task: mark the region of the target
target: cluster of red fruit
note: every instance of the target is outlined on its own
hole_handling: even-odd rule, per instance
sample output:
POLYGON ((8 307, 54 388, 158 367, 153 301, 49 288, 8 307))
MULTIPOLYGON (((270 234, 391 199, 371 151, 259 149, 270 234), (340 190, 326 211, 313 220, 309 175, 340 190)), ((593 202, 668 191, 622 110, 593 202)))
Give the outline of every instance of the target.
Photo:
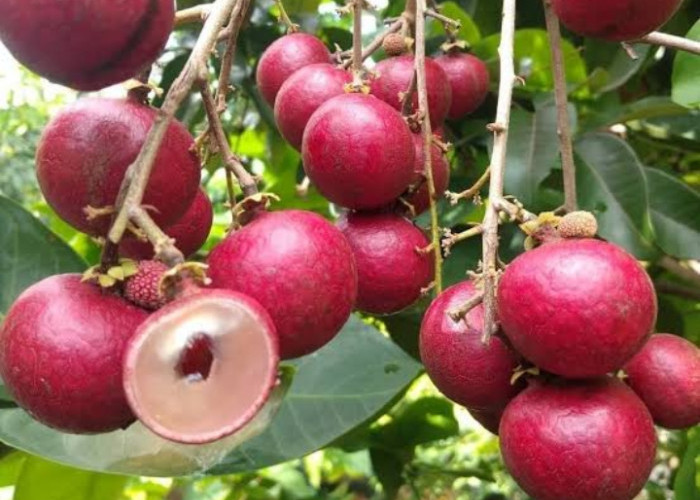
POLYGON ((630 500, 642 489, 653 466, 656 448, 654 424, 674 429, 690 427, 700 422, 700 349, 681 337, 664 334, 650 336, 656 319, 656 298, 651 280, 635 259, 617 246, 594 238, 595 221, 590 214, 575 212, 562 218, 556 231, 549 227, 541 233, 542 245, 521 255, 508 265, 498 284, 497 307, 501 330, 486 343, 481 342, 484 308, 477 306, 460 319, 455 313, 479 291, 471 280, 448 288, 431 304, 423 320, 420 335, 421 356, 431 379, 446 396, 463 406, 490 431, 500 435, 502 454, 507 468, 524 490, 539 500, 571 499, 630 500), (529 362, 541 372, 526 384, 520 379, 512 384, 515 369, 525 370, 529 362), (614 375, 622 368, 629 387, 614 375))
MULTIPOLYGON (((424 167, 424 142, 417 122, 413 131, 401 114, 403 95, 408 93, 414 71, 414 56, 402 53, 407 49, 403 36, 395 35, 393 46, 385 44, 388 53, 394 55, 378 63, 365 89, 354 88, 352 73, 331 63, 331 53, 317 37, 303 33, 293 33, 274 42, 262 55, 256 74, 258 86, 266 100, 272 105, 279 130, 291 145, 302 152, 304 169, 310 180, 328 200, 349 210, 341 219, 338 225, 351 245, 357 266, 358 284, 357 309, 374 314, 389 314, 402 310, 416 301, 434 277, 433 260, 429 253, 419 251, 428 247, 429 240, 405 215, 417 215, 428 209, 430 202, 424 167)), ((489 74, 483 62, 468 54, 451 53, 434 59, 426 58, 425 62, 431 126, 439 129, 446 118, 459 118, 475 110, 488 94, 489 74)), ((443 194, 449 182, 449 164, 438 139, 431 144, 431 159, 436 198, 443 194)), ((409 110, 411 114, 417 110, 417 98, 414 92, 409 110)))

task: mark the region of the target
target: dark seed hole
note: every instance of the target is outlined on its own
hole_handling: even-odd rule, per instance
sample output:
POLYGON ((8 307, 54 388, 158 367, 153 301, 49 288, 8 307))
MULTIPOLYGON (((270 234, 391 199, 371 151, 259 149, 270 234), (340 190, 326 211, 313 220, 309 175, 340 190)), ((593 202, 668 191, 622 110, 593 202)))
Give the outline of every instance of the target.
POLYGON ((212 343, 210 337, 203 333, 199 333, 191 338, 180 356, 176 369, 179 376, 187 378, 188 382, 197 382, 207 380, 213 363, 214 357, 212 350, 212 343))

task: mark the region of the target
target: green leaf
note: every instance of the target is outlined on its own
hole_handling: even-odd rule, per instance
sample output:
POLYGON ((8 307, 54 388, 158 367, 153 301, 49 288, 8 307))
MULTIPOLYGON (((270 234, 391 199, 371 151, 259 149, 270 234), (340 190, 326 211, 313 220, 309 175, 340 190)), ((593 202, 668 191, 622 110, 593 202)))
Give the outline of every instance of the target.
POLYGON ((578 200, 580 208, 595 213, 599 224, 599 235, 623 247, 639 258, 650 258, 656 253, 652 242, 648 191, 644 171, 634 152, 627 143, 613 135, 604 133, 588 134, 574 146, 578 156, 576 174, 578 200))
POLYGON ((632 48, 639 57, 632 59, 619 43, 611 42, 587 37, 583 53, 588 66, 592 68, 590 78, 592 91, 598 93, 604 93, 618 88, 623 85, 643 67, 651 47, 644 44, 633 44, 632 48))
POLYGON ((649 199, 653 226, 657 244, 665 253, 681 259, 700 259, 700 198, 700 194, 678 179, 658 169, 645 168, 649 192, 649 199))
POLYGON ((116 500, 121 498, 121 494, 127 481, 127 477, 85 471, 61 465, 38 458, 29 456, 26 460, 16 483, 13 500, 116 500))
POLYGON ((676 475, 674 483, 674 500, 700 500, 700 429, 696 428, 688 431, 688 436, 689 442, 687 447, 679 469, 676 475))
MULTIPOLYGON (((514 43, 514 58, 516 74, 522 76, 526 82, 524 89, 530 91, 549 91, 553 89, 553 81, 550 50, 547 32, 541 29, 522 29, 516 31, 514 43)), ((587 87, 587 81, 588 77, 585 64, 578 50, 568 41, 562 39, 562 48, 565 66, 567 83, 581 89, 578 93, 584 95, 588 92, 587 87)), ((500 34, 495 34, 483 39, 473 47, 474 54, 487 61, 494 82, 498 73, 498 46, 500 42, 500 34)))
POLYGON ((0 275, 2 282, 0 289, 0 312, 6 312, 18 295, 33 283, 51 275, 70 272, 82 272, 86 266, 83 260, 67 245, 54 234, 47 229, 34 217, 20 206, 7 198, 0 196, 0 254, 0 275))
MULTIPOLYGON (((467 42, 470 46, 476 44, 481 38, 481 34, 479 28, 470 16, 455 2, 450 1, 439 4, 439 12, 444 15, 461 23, 460 29, 458 33, 458 38, 467 42)), ((426 35, 428 38, 445 34, 441 22, 433 19, 431 19, 428 25, 428 29, 426 35)))
MULTIPOLYGON (((679 51, 675 57, 672 75, 672 97, 675 102, 684 106, 696 108, 700 107, 700 85, 697 84, 700 79, 700 56, 693 54, 679 51)), ((685 37, 690 39, 700 41, 700 21, 699 19, 685 37)))
POLYGON ((104 434, 90 435, 79 435, 62 433, 41 424, 20 409, 0 410, 0 439, 11 446, 45 458, 84 469, 96 471, 127 474, 168 477, 202 472, 220 461, 226 454, 246 440, 262 432, 269 423, 280 405, 283 397, 290 384, 292 370, 285 367, 282 372, 281 381, 264 407, 246 426, 233 435, 213 443, 202 445, 188 445, 171 442, 157 436, 137 422, 126 429, 104 434))
POLYGON ((528 208, 535 210, 537 193, 540 183, 548 176, 558 159, 556 107, 551 104, 539 108, 534 114, 522 109, 513 109, 509 131, 509 139, 506 163, 508 167, 505 174, 505 190, 509 195, 513 195, 528 208))
POLYGON ((420 371, 421 366, 375 329, 352 317, 341 333, 326 347, 295 362, 297 373, 287 396, 275 419, 265 432, 235 450, 219 465, 212 469, 211 473, 219 474, 256 469, 303 456, 321 448, 371 418, 406 387, 420 371))

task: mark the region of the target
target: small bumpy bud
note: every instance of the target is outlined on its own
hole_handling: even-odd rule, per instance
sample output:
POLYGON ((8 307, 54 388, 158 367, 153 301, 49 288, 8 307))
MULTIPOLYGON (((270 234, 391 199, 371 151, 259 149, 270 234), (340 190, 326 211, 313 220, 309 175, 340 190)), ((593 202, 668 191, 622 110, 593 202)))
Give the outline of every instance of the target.
POLYGON ((165 305, 166 299, 160 290, 160 282, 165 272, 168 272, 168 267, 161 262, 149 260, 139 262, 137 273, 126 280, 124 290, 124 294, 127 299, 138 306, 151 310, 155 310, 165 305))
POLYGON ((400 34, 396 33, 391 33, 384 38, 382 45, 384 50, 388 56, 396 56, 401 55, 408 51, 408 45, 404 36, 400 34))
POLYGON ((575 211, 564 216, 559 223, 557 228, 560 236, 564 238, 592 238, 596 235, 598 228, 597 222, 595 217, 592 213, 584 211, 575 211))

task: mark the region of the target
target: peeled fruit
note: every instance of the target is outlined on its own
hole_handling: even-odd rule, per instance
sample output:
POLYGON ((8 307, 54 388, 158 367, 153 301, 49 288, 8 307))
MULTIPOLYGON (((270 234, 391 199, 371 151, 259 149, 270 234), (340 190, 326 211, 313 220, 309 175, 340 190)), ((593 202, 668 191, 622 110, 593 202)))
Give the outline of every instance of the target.
POLYGON ((580 35, 612 41, 625 41, 637 39, 655 30, 667 22, 680 7, 682 0, 553 0, 552 5, 556 14, 564 25, 572 31, 580 35))
POLYGON ((168 267, 161 262, 150 260, 138 262, 137 273, 125 280, 124 289, 124 295, 127 300, 145 309, 155 310, 166 304, 166 297, 161 293, 160 284, 164 274, 168 271, 168 267))
POLYGON ((462 320, 455 322, 448 313, 457 309, 478 293, 472 281, 464 281, 448 288, 435 299, 426 311, 421 325, 419 341, 421 358, 429 376, 437 388, 446 396, 455 402, 479 413, 500 413, 508 403, 523 387, 519 384, 511 385, 511 378, 519 362, 516 354, 498 334, 491 337, 487 345, 481 341, 484 317, 483 305, 478 305, 470 310, 462 320))
POLYGON ((617 246, 595 239, 574 239, 546 243, 519 256, 507 268, 499 282, 497 308, 503 330, 516 350, 529 360, 544 370, 569 378, 582 378, 602 375, 619 369, 639 350, 650 335, 656 319, 657 305, 652 283, 645 271, 633 257, 617 246))
MULTIPOLYGON (((175 240, 175 246, 187 257, 198 251, 205 243, 210 233, 213 221, 213 209, 212 204, 204 189, 200 188, 195 196, 194 200, 181 219, 163 230, 167 235, 175 240)), ((131 235, 125 235, 118 250, 122 256, 137 260, 147 260, 154 258, 154 248, 150 242, 140 240, 131 235)))
POLYGON ((285 81, 295 72, 305 66, 316 63, 331 63, 331 54, 321 40, 314 36, 304 33, 292 33, 278 39, 266 49, 260 58, 256 72, 256 81, 261 94, 270 106, 274 106, 277 94, 285 81))
POLYGON ((164 47, 173 27, 174 15, 174 2, 170 0, 136 0, 122 3, 108 0, 67 0, 59 2, 48 2, 44 0, 3 0, 0 4, 0 38, 17 60, 33 71, 50 80, 78 90, 87 91, 96 90, 129 79, 154 62, 164 47))
POLYGON ((267 312, 255 301, 245 295, 227 290, 208 289, 186 295, 170 303, 152 315, 141 326, 128 346, 124 362, 123 386, 133 411, 144 425, 163 438, 184 443, 207 443, 232 434, 249 422, 263 406, 277 381, 278 349, 274 326, 267 312))
POLYGON ((24 291, 10 309, 0 331, 0 376, 17 403, 41 423, 65 432, 74 433, 95 433, 108 432, 128 426, 134 419, 121 386, 122 362, 127 343, 138 327, 147 318, 148 313, 121 298, 90 283, 81 282, 81 275, 65 274, 46 278, 24 291))
POLYGON ((435 58, 435 62, 444 70, 450 84, 452 97, 448 117, 454 120, 459 119, 473 112, 482 104, 489 92, 490 75, 486 64, 480 59, 470 54, 462 53, 451 53, 435 58))
POLYGON ((514 399, 507 407, 502 417, 499 430, 501 451, 507 469, 519 485, 530 495, 538 500, 632 500, 642 489, 653 467, 657 447, 653 422, 646 407, 633 392, 617 379, 605 377, 587 381, 554 382, 549 384, 535 383, 514 399))
POLYGON ((688 428, 700 423, 700 349, 684 338, 668 334, 654 334, 640 351, 624 367, 628 383, 646 405, 657 424, 670 429, 679 429, 688 428))
MULTIPOLYGON (((415 150, 414 176, 410 186, 418 186, 418 188, 404 196, 404 200, 413 207, 413 214, 416 216, 426 211, 430 205, 429 187, 425 175, 423 138, 420 133, 415 133, 413 136, 415 150)), ((431 168, 435 190, 435 201, 439 200, 447 189, 449 185, 450 173, 450 166, 446 157, 438 145, 432 144, 431 149, 431 168)))
POLYGON ((432 253, 420 253, 419 250, 427 247, 431 243, 423 232, 402 216, 389 213, 348 213, 338 221, 338 226, 351 246, 357 266, 358 279, 357 310, 375 314, 389 314, 397 312, 411 305, 420 298, 422 289, 428 286, 435 276, 432 253))
MULTIPOLYGON (((64 109, 52 119, 44 131, 38 146, 36 161, 36 171, 40 188, 48 203, 62 219, 79 230, 95 236, 105 235, 110 225, 109 214, 89 220, 84 210, 88 205, 94 208, 105 208, 114 204, 126 170, 136 158, 153 123, 157 113, 154 108, 126 99, 89 98, 80 100, 64 109)), ((157 224, 165 226, 178 220, 192 203, 197 192, 200 178, 200 165, 194 149, 194 139, 180 122, 173 121, 167 131, 157 156, 144 196, 143 205, 150 208, 149 213, 157 224)))
MULTIPOLYGON (((374 71, 377 76, 371 80, 370 85, 372 94, 389 104, 397 110, 401 110, 402 106, 400 95, 408 90, 414 70, 414 57, 410 55, 404 55, 385 59, 378 63, 374 71)), ((441 66, 429 57, 425 59, 426 82, 428 97, 428 106, 430 117, 430 122, 433 127, 438 127, 444 122, 451 105, 451 87, 447 76, 441 66)), ((413 92, 412 113, 418 110, 418 100, 417 93, 413 92)))
POLYGON ((279 91, 274 106, 275 119, 281 134, 295 149, 300 150, 302 145, 303 132, 312 114, 325 102, 331 98, 344 93, 345 85, 350 82, 352 78, 348 72, 327 63, 322 63, 306 66, 298 70, 284 82, 279 91))
POLYGON ((360 210, 374 209, 390 204, 404 192, 414 177, 414 147, 410 130, 398 112, 382 101, 372 96, 354 93, 337 96, 323 104, 311 117, 304 132, 302 150, 304 168, 309 178, 322 194, 332 202, 344 207, 360 210))
POLYGON ((240 230, 232 233, 212 250, 208 258, 209 274, 214 287, 234 290, 248 295, 256 300, 270 313, 279 337, 280 354, 283 359, 293 358, 315 351, 328 342, 339 332, 351 313, 357 294, 357 272, 351 247, 338 229, 315 213, 297 210, 261 213, 240 230))

